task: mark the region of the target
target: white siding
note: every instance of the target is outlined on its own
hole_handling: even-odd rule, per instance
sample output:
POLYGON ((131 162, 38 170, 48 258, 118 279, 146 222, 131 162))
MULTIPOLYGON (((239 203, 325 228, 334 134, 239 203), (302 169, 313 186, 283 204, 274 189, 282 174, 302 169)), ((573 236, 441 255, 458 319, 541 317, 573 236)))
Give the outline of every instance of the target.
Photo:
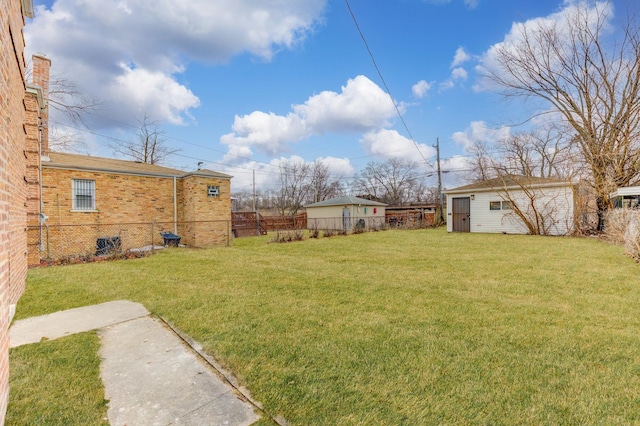
MULTIPOLYGON (((511 210, 502 210, 504 198, 496 191, 476 191, 467 193, 447 194, 447 205, 452 206, 452 198, 474 196, 470 201, 470 232, 495 233, 527 234, 528 230, 523 221, 511 210), (501 202, 501 210, 490 210, 491 201, 501 202)), ((535 194, 535 207, 547 220, 550 235, 564 235, 569 233, 573 230, 574 212, 573 189, 569 186, 538 188, 530 191, 535 194)), ((510 196, 519 207, 526 214, 532 211, 530 204, 532 200, 521 190, 512 188, 509 192, 510 196)), ((453 228, 451 212, 447 212, 447 231, 452 232, 453 228)))

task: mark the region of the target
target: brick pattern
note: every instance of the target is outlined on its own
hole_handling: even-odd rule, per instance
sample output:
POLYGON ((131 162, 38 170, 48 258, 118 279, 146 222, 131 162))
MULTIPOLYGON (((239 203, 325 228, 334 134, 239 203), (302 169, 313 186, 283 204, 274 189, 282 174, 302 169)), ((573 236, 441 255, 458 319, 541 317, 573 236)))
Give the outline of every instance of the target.
POLYGON ((193 175, 183 179, 178 199, 183 212, 183 218, 186 223, 183 230, 186 244, 197 247, 210 247, 225 244, 229 233, 227 229, 231 220, 230 180, 203 176, 193 175), (220 187, 220 197, 210 197, 207 190, 210 185, 220 187), (202 223, 197 223, 204 221, 226 221, 218 226, 202 223))
MULTIPOLYGON (((174 178, 145 176, 131 174, 52 168, 43 161, 42 178, 42 197, 43 213, 47 216, 48 234, 39 238, 37 227, 30 228, 29 240, 30 248, 30 265, 40 264, 40 257, 46 257, 45 253, 40 253, 39 246, 46 237, 51 254, 55 252, 56 257, 88 254, 95 250, 96 236, 118 235, 122 237, 123 249, 138 247, 148 244, 149 233, 136 226, 127 224, 157 223, 155 234, 163 230, 173 231, 174 211, 174 178), (96 211, 73 211, 72 179, 87 179, 95 181, 96 211)), ((178 234, 182 237, 181 243, 194 247, 210 247, 227 244, 230 234, 231 207, 230 194, 230 179, 196 175, 175 178, 177 209, 178 234), (209 197, 207 193, 208 186, 219 186, 220 197, 209 197)))
POLYGON ((43 213, 48 216, 47 223, 53 225, 148 222, 157 221, 173 221, 173 179, 99 172, 81 171, 47 168, 46 161, 43 165, 43 213), (96 211, 73 211, 72 196, 72 179, 87 179, 95 181, 96 211))
POLYGON ((10 305, 15 304, 24 290, 26 275, 26 180, 25 129, 23 125, 25 121, 24 40, 22 31, 24 23, 20 1, 16 0, 0 1, 0 424, 4 423, 8 397, 9 362, 8 357, 8 335, 10 305))

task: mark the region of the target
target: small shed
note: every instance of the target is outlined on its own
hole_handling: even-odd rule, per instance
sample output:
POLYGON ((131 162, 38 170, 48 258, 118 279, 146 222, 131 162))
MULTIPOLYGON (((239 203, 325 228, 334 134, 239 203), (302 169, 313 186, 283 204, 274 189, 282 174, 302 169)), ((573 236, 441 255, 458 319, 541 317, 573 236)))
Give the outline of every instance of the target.
POLYGON ((382 227, 385 223, 385 208, 388 204, 369 200, 353 196, 344 196, 326 200, 308 205, 306 206, 307 214, 307 229, 322 229, 350 231, 359 228, 370 229, 368 228, 382 227))
POLYGON ((519 176, 506 176, 475 183, 444 191, 447 198, 448 211, 446 217, 448 232, 469 232, 523 234, 533 233, 530 226, 536 225, 540 235, 566 235, 574 229, 574 185, 568 181, 556 179, 519 176))
POLYGON ((640 186, 631 186, 629 187, 623 187, 619 188, 614 192, 610 194, 610 198, 614 208, 640 208, 640 186))

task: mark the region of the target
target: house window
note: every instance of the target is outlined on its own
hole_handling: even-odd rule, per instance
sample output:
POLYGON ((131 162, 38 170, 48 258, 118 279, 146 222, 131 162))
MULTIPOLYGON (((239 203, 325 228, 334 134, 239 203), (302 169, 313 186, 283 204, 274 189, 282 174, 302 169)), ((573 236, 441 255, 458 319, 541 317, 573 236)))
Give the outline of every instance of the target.
POLYGON ((95 210, 95 180, 77 179, 72 179, 72 196, 73 210, 95 210))
POLYGON ((208 185, 207 189, 207 193, 208 197, 219 197, 220 193, 219 186, 208 185))
POLYGON ((501 208, 501 202, 499 201, 490 201, 490 206, 489 206, 491 211, 498 210, 502 209, 501 208))
POLYGON ((502 201, 502 210, 512 210, 512 202, 510 201, 502 201))

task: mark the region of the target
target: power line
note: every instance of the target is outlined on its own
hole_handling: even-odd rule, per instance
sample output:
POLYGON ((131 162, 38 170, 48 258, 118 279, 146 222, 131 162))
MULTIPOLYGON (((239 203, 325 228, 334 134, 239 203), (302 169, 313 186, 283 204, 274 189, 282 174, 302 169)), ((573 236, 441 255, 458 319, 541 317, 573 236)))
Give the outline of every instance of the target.
POLYGON ((363 42, 381 81, 385 89, 393 104, 395 110, 403 125, 403 126, 421 157, 428 166, 432 167, 421 151, 418 144, 415 140, 404 119, 397 104, 394 99, 371 50, 365 37, 359 25, 355 15, 350 5, 349 0, 345 0, 347 8, 352 18, 356 28, 363 42))

